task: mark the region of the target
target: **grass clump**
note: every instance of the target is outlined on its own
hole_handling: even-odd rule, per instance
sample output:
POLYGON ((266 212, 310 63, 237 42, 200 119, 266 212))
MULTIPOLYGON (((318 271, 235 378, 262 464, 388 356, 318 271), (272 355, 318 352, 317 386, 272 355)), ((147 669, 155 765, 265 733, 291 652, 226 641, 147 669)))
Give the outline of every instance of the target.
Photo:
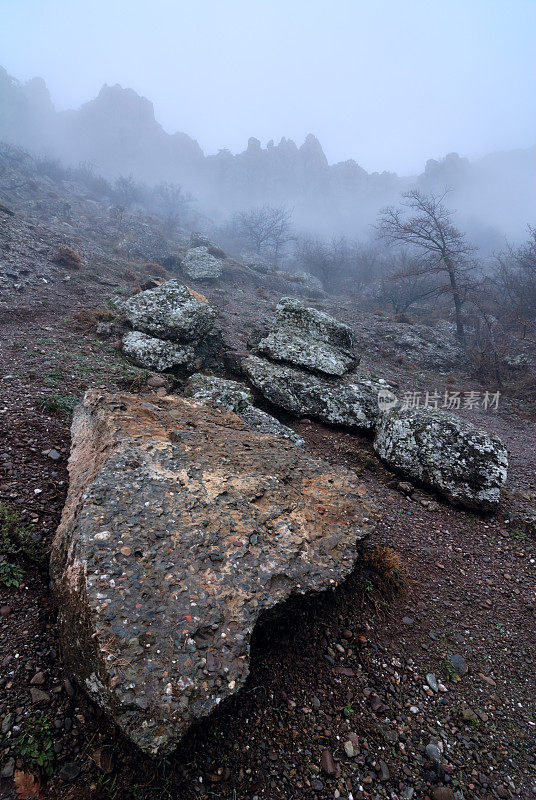
POLYGON ((14 743, 15 752, 29 770, 38 772, 49 777, 53 771, 54 756, 52 726, 47 717, 33 718, 28 721, 23 732, 17 738, 14 743))
MULTIPOLYGON (((29 527, 23 523, 18 513, 5 503, 0 503, 0 556, 22 555, 32 562, 42 566, 45 558, 40 542, 35 539, 29 527)), ((17 578, 17 571, 21 568, 11 569, 11 576, 17 578)), ((12 567, 16 567, 4 560, 2 563, 12 567)), ((7 566, 2 569, 8 574, 9 570, 7 566)), ((18 585, 14 582, 5 585, 18 585)))
POLYGON ((74 249, 67 246, 59 246, 56 252, 53 261, 57 264, 72 270, 79 270, 82 266, 82 260, 79 254, 74 249))
POLYGON ((51 395, 49 396, 45 396, 40 399, 38 405, 40 410, 48 413, 71 416, 75 407, 79 403, 79 398, 73 395, 51 395))

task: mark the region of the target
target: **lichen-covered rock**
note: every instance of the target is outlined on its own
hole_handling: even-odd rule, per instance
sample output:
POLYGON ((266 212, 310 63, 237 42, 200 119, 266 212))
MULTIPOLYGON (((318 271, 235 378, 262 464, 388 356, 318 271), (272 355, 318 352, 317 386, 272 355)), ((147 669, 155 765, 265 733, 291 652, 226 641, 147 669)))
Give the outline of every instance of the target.
POLYGON ((153 337, 138 331, 131 331, 124 336, 122 342, 123 353, 135 364, 140 367, 160 372, 187 369, 195 365, 196 358, 195 349, 190 345, 183 345, 153 337))
POLYGON ((134 329, 161 338, 189 343, 200 340, 213 330, 216 314, 214 309, 206 302, 199 299, 177 280, 169 280, 153 289, 141 292, 128 300, 124 305, 125 317, 134 329))
POLYGON ((315 309, 306 307, 301 301, 293 298, 283 298, 278 304, 269 334, 259 342, 257 353, 277 362, 284 362, 328 375, 341 376, 356 366, 360 362, 355 350, 355 337, 350 327, 315 309))
POLYGON ((216 279, 220 277, 222 273, 222 260, 211 254, 207 246, 198 246, 189 249, 181 262, 181 268, 186 275, 192 279, 196 280, 211 279, 216 279))
POLYGON ((419 409, 395 408, 381 414, 374 444, 375 451, 389 466, 398 470, 405 476, 420 481, 438 491, 454 504, 478 510, 490 511, 496 506, 500 498, 500 490, 506 479, 508 463, 506 449, 499 438, 447 412, 427 408, 419 409))
POLYGON ((250 390, 247 386, 238 382, 201 374, 194 374, 189 379, 185 388, 185 395, 199 401, 216 403, 229 411, 235 412, 250 427, 263 433, 282 437, 290 440, 300 446, 304 445, 304 440, 288 427, 271 415, 254 406, 250 390))
POLYGON ((327 424, 333 424, 355 429, 374 429, 378 416, 379 410, 377 393, 379 389, 389 387, 384 381, 371 379, 356 373, 348 375, 341 379, 321 377, 300 369, 270 362, 257 356, 249 356, 242 361, 242 368, 252 384, 270 402, 298 416, 308 416, 313 417, 327 424))
POLYGON ((360 540, 370 528, 373 515, 355 475, 314 458, 287 441, 252 431, 234 414, 213 406, 169 396, 152 401, 133 395, 102 395, 92 390, 74 412, 69 495, 53 547, 51 566, 66 664, 86 691, 132 741, 148 754, 161 756, 172 751, 191 725, 240 689, 248 676, 251 634, 260 616, 292 595, 323 591, 337 585, 354 569, 360 540))

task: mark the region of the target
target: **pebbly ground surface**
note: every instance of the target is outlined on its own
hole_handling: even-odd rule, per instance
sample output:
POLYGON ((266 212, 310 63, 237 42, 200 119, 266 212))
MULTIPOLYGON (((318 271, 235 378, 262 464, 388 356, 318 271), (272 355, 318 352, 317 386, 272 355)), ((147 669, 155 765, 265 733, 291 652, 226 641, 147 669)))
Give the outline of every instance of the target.
MULTIPOLYGON (((291 423, 310 451, 354 471, 381 511, 381 521, 368 548, 385 545, 396 549, 409 579, 404 591, 395 592, 377 573, 371 556, 338 591, 287 607, 286 613, 257 630, 251 675, 243 692, 187 737, 176 753, 161 762, 151 761, 127 745, 65 674, 48 574, 19 554, 11 558, 24 570, 24 581, 19 588, 0 586, 0 652, 1 798, 35 796, 48 800, 208 798, 225 800, 367 798, 474 798, 536 797, 536 719, 534 665, 536 654, 536 542, 518 521, 534 510, 535 445, 534 408, 522 399, 509 396, 493 412, 478 410, 460 412, 501 436, 510 451, 510 474, 505 498, 497 517, 483 518, 454 509, 418 488, 408 497, 374 455, 370 440, 304 420, 291 423)), ((70 408, 89 385, 144 391, 147 374, 125 364, 110 340, 100 341, 86 312, 106 306, 107 281, 126 287, 109 260, 96 253, 91 263, 99 265, 99 281, 93 280, 89 266, 68 277, 61 269, 3 299, 0 342, 0 500, 14 510, 46 552, 59 518, 67 486, 70 408)), ((239 352, 245 347, 249 330, 265 323, 280 295, 237 282, 198 288, 217 304, 228 343, 239 352)), ((485 390, 460 367, 436 371, 371 346, 362 364, 407 391, 434 389, 485 390)), ((368 318, 347 304, 327 299, 313 303, 351 323, 362 336, 368 318)))

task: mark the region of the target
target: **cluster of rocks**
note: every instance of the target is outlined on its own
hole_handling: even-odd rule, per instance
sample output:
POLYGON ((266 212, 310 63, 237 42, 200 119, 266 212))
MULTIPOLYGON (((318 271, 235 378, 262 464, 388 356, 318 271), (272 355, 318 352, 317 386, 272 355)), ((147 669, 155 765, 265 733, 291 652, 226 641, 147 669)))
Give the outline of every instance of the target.
POLYGON ((272 326, 267 336, 260 341, 252 354, 242 361, 242 369, 254 387, 270 402, 297 416, 310 416, 329 424, 335 424, 358 430, 372 429, 375 425, 379 412, 376 394, 379 388, 387 385, 385 381, 377 380, 355 370, 360 360, 355 351, 355 338, 352 330, 346 325, 315 309, 307 308, 301 301, 284 297, 278 304, 272 326))
POLYGON ((215 323, 216 312, 204 298, 190 290, 177 280, 171 280, 133 296, 125 303, 123 309, 127 321, 133 329, 124 335, 122 342, 123 353, 137 366, 160 372, 190 372, 201 367, 205 359, 214 349, 218 338, 215 323))
POLYGON ((278 304, 270 332, 258 344, 253 355, 248 356, 242 363, 243 370, 253 385, 270 402, 298 416, 311 416, 325 423, 375 432, 374 446, 377 453, 391 468, 438 491, 453 503, 488 512, 499 502, 501 488, 507 476, 507 452, 499 438, 479 429, 456 416, 429 408, 404 408, 392 393, 386 381, 357 371, 359 359, 355 352, 355 336, 350 328, 319 311, 306 307, 298 300, 285 298, 278 304), (393 399, 392 407, 380 408, 380 389, 393 399))
MULTIPOLYGON (((103 395, 91 390, 74 413, 69 494, 53 547, 51 569, 59 604, 65 661, 87 692, 132 741, 150 755, 170 753, 195 721, 206 716, 245 683, 249 669, 251 632, 260 616, 292 595, 318 592, 337 586, 355 566, 360 541, 371 528, 373 514, 355 475, 316 459, 290 441, 251 428, 220 405, 168 396, 149 400, 129 395, 103 395)), ((221 401, 242 411, 250 405, 246 394, 228 386, 221 401)), ((215 393, 197 378, 191 385, 192 393, 215 393)))

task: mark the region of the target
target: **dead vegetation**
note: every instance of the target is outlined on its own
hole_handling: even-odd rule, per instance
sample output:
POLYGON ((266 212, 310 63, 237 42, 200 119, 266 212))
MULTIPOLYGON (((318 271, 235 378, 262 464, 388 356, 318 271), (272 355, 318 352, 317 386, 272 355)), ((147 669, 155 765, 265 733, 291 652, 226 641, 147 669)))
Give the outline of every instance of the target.
POLYGON ((57 264, 71 270, 80 270, 82 266, 82 260, 80 255, 73 249, 67 246, 59 246, 56 252, 53 261, 57 264))

